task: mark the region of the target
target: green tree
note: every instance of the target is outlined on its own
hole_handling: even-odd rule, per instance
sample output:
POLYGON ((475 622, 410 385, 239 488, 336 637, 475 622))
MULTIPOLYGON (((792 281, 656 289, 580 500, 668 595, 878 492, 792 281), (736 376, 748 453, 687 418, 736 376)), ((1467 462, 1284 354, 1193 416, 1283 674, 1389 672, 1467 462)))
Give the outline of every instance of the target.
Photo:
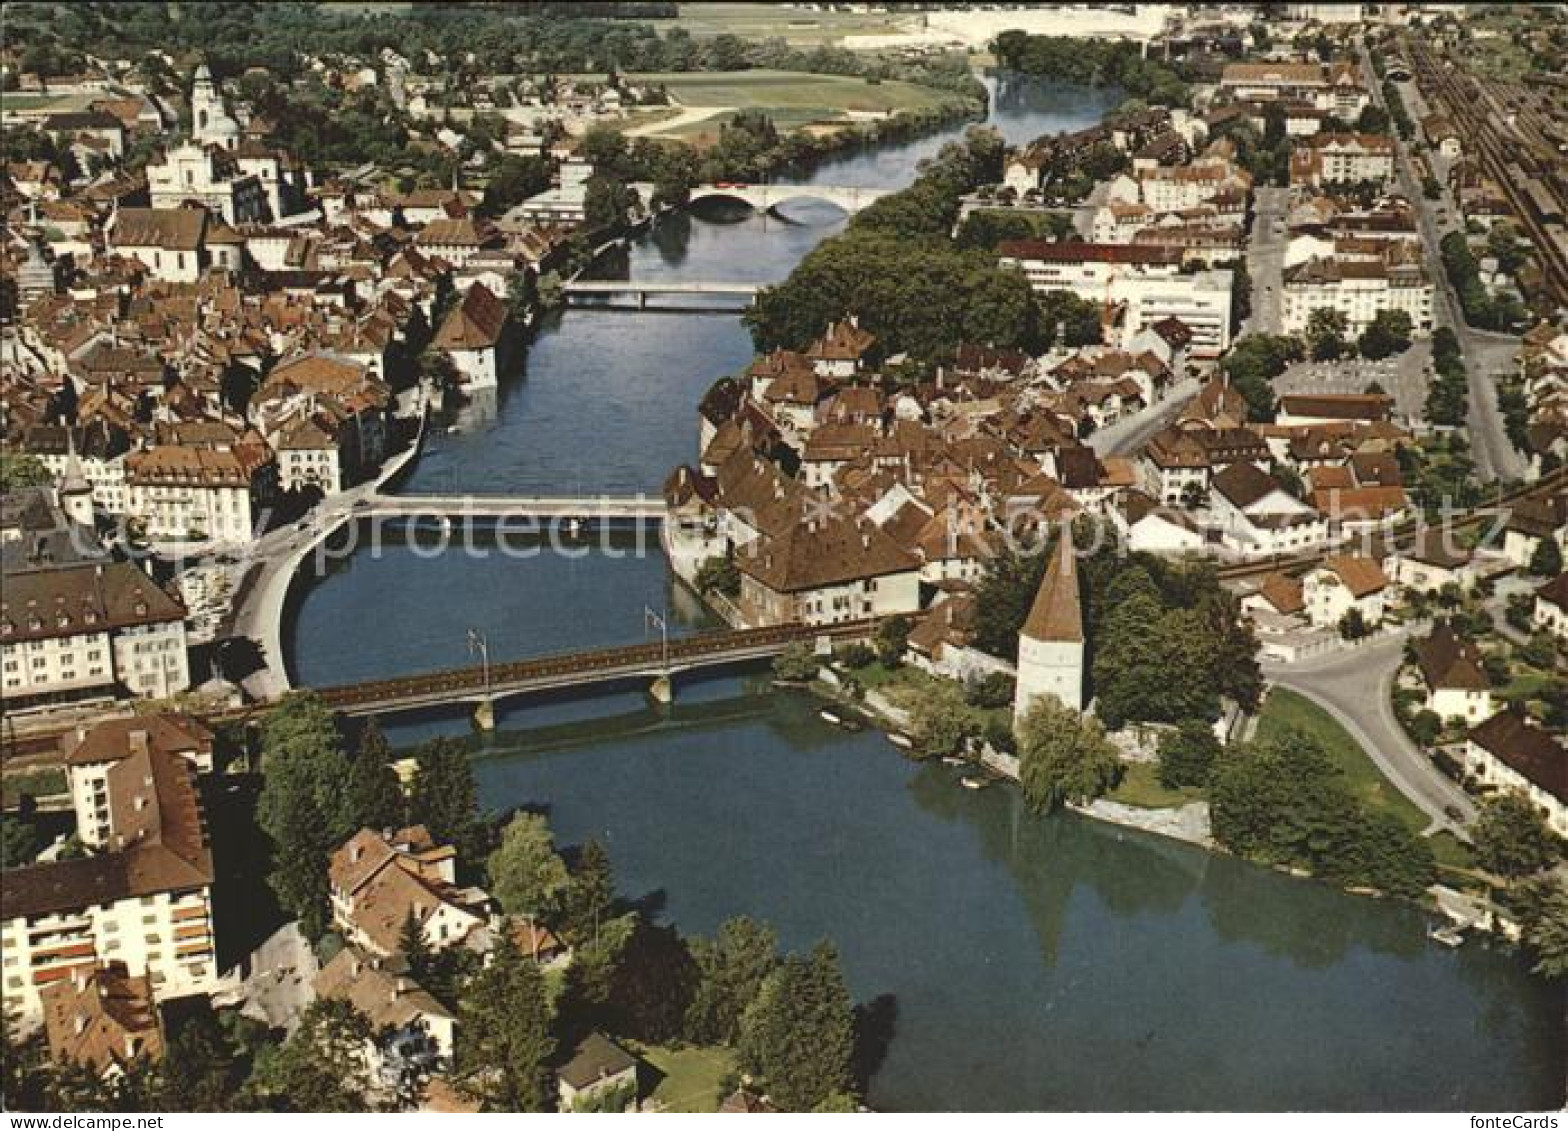
POLYGON ((0 451, 0 494, 27 487, 52 485, 53 478, 42 461, 32 454, 6 451, 0 451))
POLYGON ((1310 312, 1305 333, 1311 357, 1317 361, 1336 360, 1345 353, 1347 346, 1345 336, 1348 329, 1348 319, 1343 313, 1333 308, 1319 307, 1310 312))
POLYGON ((263 724, 261 741, 264 781, 257 807, 257 821, 273 844, 272 868, 267 879, 283 908, 297 918, 307 938, 318 938, 325 930, 327 921, 328 855, 358 828, 352 799, 343 785, 349 769, 331 712, 315 692, 293 692, 269 713, 263 724))
POLYGON ((436 842, 457 846, 462 859, 473 862, 483 855, 484 828, 479 815, 477 796, 467 749, 462 742, 451 738, 436 738, 417 749, 415 753, 419 768, 415 776, 409 808, 411 819, 426 826, 436 842))
POLYGON ((1175 729, 1162 733, 1158 746, 1158 777, 1161 785, 1168 789, 1206 785, 1211 768, 1222 747, 1211 726, 1203 720, 1185 720, 1175 729))
POLYGON ((811 680, 816 676, 819 666, 819 662, 812 647, 809 643, 802 641, 789 645, 773 662, 773 675, 782 680, 795 682, 811 680))
POLYGON ((1035 697, 1017 724, 1021 784, 1026 798, 1034 809, 1047 812, 1068 803, 1088 803, 1114 787, 1124 771, 1120 758, 1097 719, 1081 715, 1052 696, 1035 697))
POLYGON ((348 786, 355 823, 360 826, 378 829, 403 827, 406 815, 406 799, 399 779, 391 764, 392 751, 378 723, 372 718, 361 732, 349 773, 348 786))
POLYGON ((508 931, 503 931, 488 966, 482 967, 470 981, 460 1000, 455 1056, 456 1072, 464 1090, 482 1101, 487 1111, 534 1112, 549 1110, 548 1073, 555 1046, 543 977, 539 967, 524 955, 508 931))
POLYGON ((979 733, 980 719, 976 713, 965 701, 962 688, 951 681, 941 680, 909 693, 901 703, 908 712, 910 737, 916 749, 926 756, 945 757, 956 755, 961 751, 966 740, 979 733))
POLYGON ((601 925, 609 920, 614 900, 614 881, 612 865, 607 851, 599 840, 591 838, 583 845, 565 890, 563 914, 563 930, 574 940, 592 940, 601 925))
POLYGON ((1568 889, 1559 878, 1548 875, 1542 875, 1519 882, 1510 893, 1512 900, 1517 906, 1524 944, 1535 960, 1534 972, 1544 977, 1556 980, 1568 979, 1568 889))
POLYGON ((1407 349, 1411 342, 1412 324, 1409 314, 1401 310, 1384 310, 1377 314, 1358 338, 1358 348, 1362 356, 1374 360, 1380 360, 1407 349))
POLYGON ((24 866, 34 861, 41 846, 37 832, 32 823, 19 816, 7 813, 0 816, 0 868, 6 869, 24 866))
POLYGON ((565 863, 556 851, 551 830, 545 817, 537 813, 517 812, 506 826, 499 845, 488 859, 490 890, 505 912, 512 915, 549 918, 559 909, 561 897, 566 891, 570 880, 565 863))
POLYGON ((833 946, 823 941, 806 957, 788 956, 769 974, 743 1019, 740 1046, 741 1062, 766 1080, 769 1096, 787 1111, 809 1111, 832 1096, 853 1093, 851 1067, 854 1048, 854 1020, 852 1004, 833 946))
POLYGON ((485 216, 498 217, 522 201, 550 188, 552 178, 549 162, 541 156, 507 155, 501 159, 492 172, 480 205, 480 210, 485 216))
POLYGON ((741 579, 739 571, 732 558, 727 555, 715 555, 704 560, 699 567, 694 579, 697 590, 704 595, 716 592, 730 598, 738 596, 741 586, 741 579))
POLYGON ((1554 538, 1548 536, 1540 538, 1531 556, 1528 567, 1530 573, 1542 577, 1554 577, 1563 571, 1563 555, 1554 538))
POLYGON ((882 664, 890 669, 902 666, 904 654, 912 626, 911 618, 901 615, 895 615, 884 620, 877 626, 874 642, 878 657, 882 664))
POLYGON ((764 984, 778 964, 777 941, 773 932, 764 925, 744 916, 723 921, 712 940, 697 938, 692 941, 691 950, 699 971, 699 981, 685 1020, 686 1036, 695 1043, 734 1045, 740 1037, 742 1019, 747 1009, 759 998, 764 984))
POLYGON ((259 1089, 271 1099, 271 1106, 278 1110, 302 1112, 361 1112, 374 1109, 373 1084, 364 1055, 365 1044, 374 1036, 370 1021, 347 1000, 319 998, 307 1006, 295 1031, 281 1047, 258 1061, 259 1089))
POLYGON ((209 1014, 202 1013, 189 1018, 171 1038, 160 1068, 163 1100, 167 1110, 189 1112, 219 1112, 233 1110, 239 1075, 234 1050, 228 1038, 209 1014))
POLYGON ((1564 858, 1564 842, 1551 831, 1542 813, 1522 791, 1508 790, 1488 799, 1482 806, 1472 831, 1477 863, 1493 872, 1508 877, 1521 877, 1544 869, 1564 858))

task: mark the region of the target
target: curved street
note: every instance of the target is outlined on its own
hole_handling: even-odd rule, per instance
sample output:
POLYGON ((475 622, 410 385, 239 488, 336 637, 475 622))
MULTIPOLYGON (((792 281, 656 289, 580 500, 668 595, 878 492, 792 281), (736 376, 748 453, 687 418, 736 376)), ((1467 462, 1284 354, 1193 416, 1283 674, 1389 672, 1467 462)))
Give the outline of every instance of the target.
POLYGON ((1402 631, 1327 657, 1290 665, 1264 664, 1263 673, 1276 685, 1302 694, 1329 712, 1358 741, 1387 779, 1433 821, 1428 831, 1447 829, 1468 840, 1462 826, 1476 816, 1475 804, 1460 786, 1442 774, 1427 756, 1409 739, 1393 712, 1391 694, 1408 635, 1402 631), (1458 822, 1444 811, 1451 806, 1463 816, 1458 822))

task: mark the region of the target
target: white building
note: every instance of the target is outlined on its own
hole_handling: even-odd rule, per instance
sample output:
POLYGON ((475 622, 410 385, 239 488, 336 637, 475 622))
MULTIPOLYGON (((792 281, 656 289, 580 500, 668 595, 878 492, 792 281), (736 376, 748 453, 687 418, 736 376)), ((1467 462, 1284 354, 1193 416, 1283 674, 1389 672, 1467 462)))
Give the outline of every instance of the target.
POLYGON ((108 228, 108 240, 111 250, 138 259, 160 280, 175 283, 194 283, 211 262, 206 240, 209 216, 203 208, 123 208, 117 210, 108 228))
POLYGON ((919 611, 921 558, 905 549, 867 518, 829 517, 819 520, 792 521, 779 535, 755 537, 737 552, 735 561, 741 574, 740 608, 752 626, 798 623, 829 624, 919 611))
POLYGON ((146 170, 150 201, 154 209, 175 209, 189 201, 196 201, 220 216, 229 224, 261 223, 277 217, 272 210, 267 189, 259 176, 247 172, 233 153, 221 147, 187 143, 170 149, 161 162, 149 163, 146 170))
POLYGON ((1076 558, 1069 527, 1063 525, 1053 557, 1020 635, 1014 707, 1015 726, 1036 700, 1050 694, 1075 711, 1084 710, 1085 639, 1076 558))
POLYGON ((1349 335, 1358 335, 1384 310, 1402 310, 1409 316, 1414 334, 1425 335, 1433 328, 1433 285, 1424 268, 1415 262, 1392 265, 1339 258, 1313 259, 1285 270, 1283 281, 1283 331, 1288 334, 1304 333, 1313 311, 1322 308, 1338 311, 1346 317, 1349 335))
POLYGON ((1303 579, 1303 594, 1307 616, 1313 625, 1319 627, 1335 627, 1352 610, 1358 611, 1368 627, 1376 627, 1383 620, 1390 581, 1377 561, 1366 557, 1343 555, 1328 557, 1322 565, 1308 572, 1303 579))
POLYGON ((1532 611, 1532 623, 1537 630, 1550 633, 1561 641, 1568 641, 1568 573, 1560 573, 1556 577, 1539 587, 1535 593, 1532 611))
POLYGON ((1121 341, 1130 341, 1144 329, 1174 317, 1191 330, 1190 356, 1213 359, 1230 346, 1232 272, 1223 269, 1182 274, 1182 251, 1152 246, 1021 240, 1003 242, 998 249, 1001 265, 1020 267, 1037 293, 1065 290, 1108 311, 1122 310, 1121 341))
POLYGON ((278 479, 275 457, 263 442, 244 441, 227 446, 208 447, 183 444, 162 444, 132 453, 127 457, 127 517, 141 525, 146 536, 155 539, 194 539, 241 545, 253 539, 266 508, 274 501, 278 479))
POLYGON ((1466 748, 1466 768, 1481 787, 1490 790, 1518 790, 1543 812, 1549 825, 1559 837, 1568 837, 1568 749, 1560 737, 1538 726, 1517 711, 1502 711, 1470 731, 1466 748))
POLYGON ((1250 557, 1297 552, 1327 543, 1329 533, 1327 520, 1313 508, 1290 495, 1276 480, 1250 463, 1236 463, 1213 477, 1210 498, 1211 515, 1224 545, 1233 552, 1250 557))
POLYGON ((92 849, 104 849, 112 839, 113 823, 109 805, 110 771, 130 757, 150 751, 157 755, 184 759, 199 773, 211 772, 213 765, 214 735, 202 724, 184 715, 164 714, 111 719, 90 727, 80 726, 65 735, 61 743, 79 838, 92 849))
POLYGON ((126 562, 87 563, 8 573, 0 603, 0 667, 8 710, 44 703, 127 695, 162 698, 187 689, 189 682, 184 607, 133 564, 126 562))
POLYGON ((1426 690, 1425 708, 1445 720, 1458 719, 1474 724, 1490 717, 1494 710, 1490 683, 1484 671, 1481 654, 1475 644, 1459 637, 1446 621, 1437 625, 1428 637, 1414 642, 1413 646, 1417 667, 1426 690))
POLYGON ((507 306, 482 283, 476 282, 469 287, 462 299, 449 313, 436 334, 433 345, 445 351, 451 358, 465 389, 495 388, 508 360, 506 345, 509 320, 507 306))
POLYGON ((412 914, 427 945, 433 952, 462 943, 473 931, 485 927, 489 919, 489 898, 482 890, 456 886, 456 849, 435 844, 422 825, 391 833, 362 829, 333 853, 328 870, 333 926, 352 944, 383 957, 399 952, 402 929, 412 914))
MULTIPOLYGON (((183 758, 149 748, 133 749, 107 772, 104 792, 110 831, 100 854, 6 871, 0 892, 0 951, 3 955, 3 999, 6 1012, 19 1016, 25 1029, 42 1018, 41 989, 104 963, 121 962, 132 976, 146 976, 157 1001, 211 991, 216 975, 210 889, 215 874, 193 765, 183 758)), ((98 820, 94 811, 77 817, 86 825, 98 820)))

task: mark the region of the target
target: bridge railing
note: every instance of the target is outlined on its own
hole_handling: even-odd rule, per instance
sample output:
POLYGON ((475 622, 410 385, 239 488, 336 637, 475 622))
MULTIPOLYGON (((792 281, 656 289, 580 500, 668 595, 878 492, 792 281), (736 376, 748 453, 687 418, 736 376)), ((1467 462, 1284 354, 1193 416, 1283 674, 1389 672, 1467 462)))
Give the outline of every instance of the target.
POLYGON ((797 624, 703 633, 669 640, 667 648, 660 641, 575 652, 560 653, 490 665, 488 683, 483 666, 474 666, 327 688, 319 693, 328 706, 340 710, 412 702, 420 704, 505 694, 526 689, 529 683, 564 676, 591 676, 605 672, 618 673, 626 669, 653 670, 694 666, 692 661, 720 663, 728 656, 825 636, 834 639, 861 637, 873 629, 879 621, 873 619, 818 626, 797 624))

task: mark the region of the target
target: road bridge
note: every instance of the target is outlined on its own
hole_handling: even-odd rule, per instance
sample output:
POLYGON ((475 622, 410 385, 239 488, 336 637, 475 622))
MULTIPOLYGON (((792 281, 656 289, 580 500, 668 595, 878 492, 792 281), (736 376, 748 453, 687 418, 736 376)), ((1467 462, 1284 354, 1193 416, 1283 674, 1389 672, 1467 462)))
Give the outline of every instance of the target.
POLYGON ((761 212, 772 211, 782 204, 800 200, 820 201, 834 205, 848 213, 855 213, 896 190, 850 186, 726 183, 702 183, 692 188, 687 203, 713 198, 738 200, 761 212))
POLYGON ((485 730, 494 726, 494 707, 499 701, 525 695, 642 679, 651 680, 651 694, 662 703, 673 700, 673 677, 679 673, 771 659, 799 641, 838 643, 871 637, 878 621, 862 620, 827 626, 790 625, 712 632, 664 641, 551 655, 525 660, 461 668, 324 689, 320 693, 329 708, 349 715, 369 715, 461 704, 474 705, 476 722, 485 730))
POLYGON ((474 494, 435 495, 374 495, 361 502, 352 512, 357 517, 396 517, 411 518, 434 517, 448 520, 533 518, 537 519, 662 521, 668 511, 664 499, 641 493, 630 495, 600 493, 575 495, 496 495, 474 494))
MULTIPOLYGON (((672 282, 643 282, 576 279, 564 284, 564 291, 569 301, 575 299, 605 299, 623 296, 636 297, 638 310, 648 309, 650 298, 666 296, 689 298, 739 298, 749 302, 762 289, 763 284, 746 282, 702 281, 672 282)), ((693 310, 698 308, 689 304, 670 307, 670 309, 693 310)))

